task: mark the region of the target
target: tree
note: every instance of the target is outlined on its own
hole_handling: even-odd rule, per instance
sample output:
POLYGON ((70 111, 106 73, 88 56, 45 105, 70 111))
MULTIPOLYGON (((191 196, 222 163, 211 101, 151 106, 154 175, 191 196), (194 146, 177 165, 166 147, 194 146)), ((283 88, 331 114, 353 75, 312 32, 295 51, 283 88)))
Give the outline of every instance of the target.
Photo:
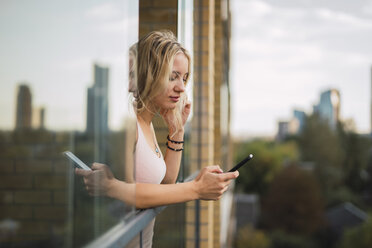
POLYGON ((239 230, 238 235, 236 239, 236 246, 234 247, 241 248, 269 248, 270 246, 270 240, 265 234, 263 231, 253 229, 250 225, 244 227, 239 230))
POLYGON ((320 229, 323 225, 323 220, 324 206, 320 191, 319 185, 313 175, 303 170, 295 165, 291 165, 282 170, 282 171, 274 180, 270 186, 270 188, 263 202, 263 213, 262 211, 263 224, 271 230, 280 229, 290 234, 309 235, 320 229))
POLYGON ((344 152, 341 145, 340 139, 336 131, 331 129, 326 121, 322 119, 316 114, 306 117, 305 126, 299 138, 299 145, 301 152, 302 161, 313 161, 315 166, 314 172, 318 180, 325 195, 331 195, 334 189, 341 185, 343 176, 342 169, 342 163, 344 160, 344 152))
POLYGON ((346 186, 354 192, 359 193, 365 189, 368 178, 367 173, 367 169, 371 144, 370 138, 363 137, 355 132, 353 129, 349 129, 346 123, 339 123, 338 132, 340 139, 341 144, 345 155, 344 160, 342 164, 343 174, 344 172, 343 180, 346 186))
POLYGON ((254 141, 238 143, 235 144, 235 164, 244 159, 248 154, 252 153, 255 157, 248 164, 239 169, 240 175, 237 180, 237 189, 247 193, 253 193, 263 194, 266 192, 269 185, 277 174, 281 171, 283 164, 292 162, 298 160, 299 155, 296 143, 294 142, 290 142, 282 144, 277 144, 273 142, 258 140, 254 140, 254 141))
POLYGON ((343 248, 347 248, 351 247, 356 248, 368 248, 372 247, 372 220, 370 217, 369 220, 365 223, 360 226, 356 227, 346 230, 340 243, 340 247, 343 248))
POLYGON ((319 248, 318 244, 308 237, 297 235, 289 234, 279 230, 275 230, 274 232, 270 233, 271 243, 271 248, 300 248, 298 247, 305 248, 319 248))

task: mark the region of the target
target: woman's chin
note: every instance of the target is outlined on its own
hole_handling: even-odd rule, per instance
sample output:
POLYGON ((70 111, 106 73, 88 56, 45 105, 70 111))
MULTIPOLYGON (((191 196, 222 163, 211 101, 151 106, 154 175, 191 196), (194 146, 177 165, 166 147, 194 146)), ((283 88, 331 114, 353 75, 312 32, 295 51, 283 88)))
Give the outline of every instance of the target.
POLYGON ((172 110, 176 108, 178 106, 175 104, 170 104, 168 105, 163 107, 164 110, 172 110))

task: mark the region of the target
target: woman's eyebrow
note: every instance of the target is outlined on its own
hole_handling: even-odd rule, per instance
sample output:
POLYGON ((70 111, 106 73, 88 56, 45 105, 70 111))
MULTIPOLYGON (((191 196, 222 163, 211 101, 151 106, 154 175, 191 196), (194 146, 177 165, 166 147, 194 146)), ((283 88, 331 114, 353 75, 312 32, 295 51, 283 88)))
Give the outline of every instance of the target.
POLYGON ((176 71, 173 71, 171 72, 177 74, 177 76, 180 76, 180 72, 176 71))
MULTIPOLYGON (((172 73, 174 73, 181 77, 181 73, 177 71, 172 71, 172 73)), ((185 75, 188 75, 190 73, 186 72, 185 75)))

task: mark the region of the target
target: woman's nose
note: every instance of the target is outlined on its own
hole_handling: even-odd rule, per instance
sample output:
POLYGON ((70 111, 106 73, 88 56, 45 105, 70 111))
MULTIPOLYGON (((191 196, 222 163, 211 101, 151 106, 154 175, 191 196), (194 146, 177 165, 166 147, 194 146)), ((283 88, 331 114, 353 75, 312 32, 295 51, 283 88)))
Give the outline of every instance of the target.
POLYGON ((177 79, 177 83, 175 87, 175 90, 179 92, 184 92, 185 90, 185 85, 183 80, 182 78, 178 80, 177 79))

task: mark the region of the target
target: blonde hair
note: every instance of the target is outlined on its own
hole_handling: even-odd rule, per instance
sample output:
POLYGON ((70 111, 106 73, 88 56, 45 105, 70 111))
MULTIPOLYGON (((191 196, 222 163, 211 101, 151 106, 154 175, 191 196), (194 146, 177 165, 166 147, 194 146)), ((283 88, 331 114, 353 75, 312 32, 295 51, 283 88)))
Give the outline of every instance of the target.
MULTIPOLYGON (((132 67, 137 69, 136 77, 137 83, 136 92, 133 93, 134 99, 134 105, 138 114, 142 113, 145 109, 149 110, 158 107, 153 105, 154 98, 165 91, 169 82, 173 64, 176 55, 180 53, 184 54, 188 60, 188 71, 190 76, 191 59, 189 54, 185 48, 179 43, 173 33, 167 30, 160 31, 154 31, 149 33, 138 41, 136 45, 137 52, 131 52, 132 55, 137 55, 137 63, 132 67)), ((175 116, 175 120, 176 132, 182 127, 182 112, 187 98, 185 93, 182 93, 176 108, 172 110, 175 116)), ((188 77, 185 84, 187 84, 189 77, 188 77)), ((134 49, 132 45, 131 49, 134 49)), ((170 134, 171 137, 174 134, 170 134)))
POLYGON ((133 93, 133 95, 136 95, 137 89, 137 65, 136 67, 137 61, 137 43, 133 45, 132 45, 129 50, 129 79, 128 77, 129 83, 128 88, 128 92, 133 93))

